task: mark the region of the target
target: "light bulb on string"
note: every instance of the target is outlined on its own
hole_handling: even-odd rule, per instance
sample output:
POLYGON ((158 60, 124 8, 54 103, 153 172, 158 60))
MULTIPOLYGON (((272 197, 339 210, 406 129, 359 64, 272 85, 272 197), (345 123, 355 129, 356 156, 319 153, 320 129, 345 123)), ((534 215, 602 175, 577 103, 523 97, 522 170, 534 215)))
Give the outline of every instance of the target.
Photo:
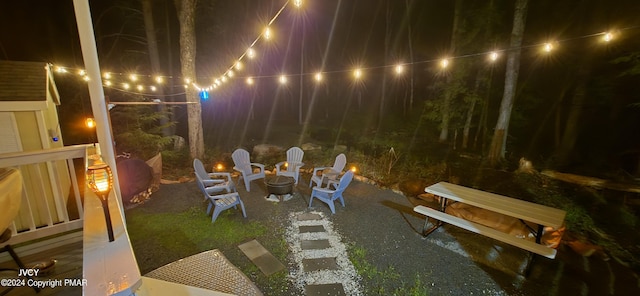
POLYGON ((253 85, 254 83, 254 79, 251 77, 249 77, 246 79, 246 83, 249 85, 253 85))
POLYGON ((124 89, 128 90, 130 88, 130 84, 126 83, 123 83, 122 85, 124 89))
POLYGON ((554 48, 554 47, 553 43, 549 42, 548 42, 543 45, 543 49, 542 50, 547 53, 551 52, 554 48))
POLYGON ((444 69, 448 67, 450 63, 449 60, 450 59, 445 58, 440 61, 440 66, 444 69))
POLYGON ((268 40, 271 39, 272 35, 271 31, 269 27, 266 27, 263 34, 264 38, 268 40))
POLYGON ((498 52, 494 51, 492 51, 489 55, 489 60, 491 61, 495 61, 497 60, 499 56, 498 52))
POLYGON ((231 78, 234 76, 234 72, 231 70, 230 69, 227 73, 227 75, 230 79, 231 78))
POLYGON ((130 74, 129 77, 129 79, 133 82, 137 81, 138 79, 137 75, 135 74, 130 74))
POLYGON ((398 64, 395 66, 395 70, 396 74, 402 74, 404 71, 404 66, 402 64, 398 64))
POLYGON ((280 75, 278 80, 280 83, 281 84, 286 84, 287 81, 287 77, 284 75, 280 75))
POLYGON ((353 74, 356 79, 360 79, 362 76, 362 70, 359 68, 358 68, 353 71, 353 74))
POLYGON ((241 70, 243 65, 241 62, 242 61, 237 61, 234 66, 235 69, 237 70, 241 70))
POLYGON ((605 32, 602 37, 602 41, 607 42, 609 42, 613 40, 615 36, 614 35, 612 32, 605 32))
POLYGON ((302 0, 294 0, 294 5, 299 8, 302 6, 302 0))
POLYGON ((162 77, 160 76, 156 76, 155 81, 160 84, 164 82, 162 77))
POLYGON ((108 80, 106 80, 105 83, 106 86, 111 86, 112 84, 112 82, 108 80))
POLYGON ((314 79, 318 82, 322 81, 323 80, 323 76, 321 72, 317 72, 314 76, 314 79))
POLYGON ((256 53, 254 49, 253 48, 249 48, 247 51, 247 55, 248 57, 253 59, 256 55, 256 53))
POLYGON ((105 79, 111 79, 112 76, 110 72, 105 72, 103 76, 104 76, 105 79))

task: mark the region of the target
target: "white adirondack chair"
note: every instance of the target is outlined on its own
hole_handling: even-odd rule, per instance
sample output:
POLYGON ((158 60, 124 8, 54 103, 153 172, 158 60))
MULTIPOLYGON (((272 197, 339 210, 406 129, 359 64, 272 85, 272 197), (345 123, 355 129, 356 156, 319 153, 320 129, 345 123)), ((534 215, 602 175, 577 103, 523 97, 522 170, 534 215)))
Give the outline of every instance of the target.
POLYGON ((309 204, 309 208, 311 208, 314 197, 315 198, 325 203, 329 206, 332 213, 335 214, 335 207, 334 202, 336 199, 340 201, 343 207, 345 206, 343 195, 344 191, 353 179, 353 171, 347 171, 340 179, 338 183, 331 183, 334 187, 334 189, 328 188, 331 186, 324 188, 317 186, 313 188, 309 204))
POLYGON ((251 163, 249 153, 243 149, 236 149, 232 154, 232 158, 235 165, 233 169, 241 173, 241 176, 238 181, 244 180, 246 190, 249 192, 250 190, 250 182, 254 180, 261 179, 265 178, 265 169, 263 164, 255 163, 251 163), (254 172, 254 167, 258 168, 258 172, 254 172))
POLYGON ((222 211, 232 208, 237 208, 238 205, 240 205, 242 211, 243 217, 247 218, 243 202, 240 198, 238 192, 234 192, 222 194, 213 194, 219 192, 210 187, 205 187, 203 182, 198 178, 196 178, 196 181, 205 198, 209 200, 209 204, 207 210, 208 215, 213 207, 212 222, 213 224, 217 218, 222 211))
MULTIPOLYGON (((234 183, 231 177, 231 174, 227 172, 210 173, 206 172, 202 162, 196 158, 193 162, 194 171, 197 181, 201 182, 204 188, 205 188, 210 192, 220 192, 224 190, 228 193, 235 192, 237 191, 234 183)), ((205 199, 207 198, 205 195, 205 199)))
POLYGON ((333 167, 318 167, 314 168, 310 181, 309 186, 310 188, 312 185, 312 183, 316 183, 316 186, 321 187, 325 178, 334 179, 341 174, 346 164, 346 156, 343 154, 339 154, 336 158, 333 167))
POLYGON ((298 147, 293 147, 286 151, 287 156, 287 160, 276 164, 276 175, 280 175, 284 176, 293 177, 296 185, 298 184, 299 174, 299 170, 304 164, 302 161, 304 155, 304 151, 298 147))

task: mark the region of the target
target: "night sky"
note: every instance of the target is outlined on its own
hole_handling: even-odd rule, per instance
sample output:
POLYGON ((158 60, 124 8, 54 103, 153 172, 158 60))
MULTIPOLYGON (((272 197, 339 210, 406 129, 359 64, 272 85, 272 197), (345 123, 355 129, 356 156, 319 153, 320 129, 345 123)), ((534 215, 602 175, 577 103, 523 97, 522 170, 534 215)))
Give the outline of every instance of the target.
MULTIPOLYGON (((451 37, 455 0, 306 0, 302 12, 289 5, 273 24, 274 40, 257 42, 258 58, 252 62, 247 62, 235 82, 211 96, 213 100, 203 103, 204 122, 223 124, 229 119, 248 116, 246 106, 251 98, 260 100, 259 110, 266 110, 280 99, 295 115, 299 76, 292 76, 288 89, 279 88, 275 79, 282 73, 298 75, 303 51, 305 111, 314 96, 323 102, 314 107, 313 113, 324 114, 331 108, 346 109, 356 106, 343 104, 356 96, 366 103, 357 110, 365 114, 375 114, 381 96, 387 97, 388 119, 402 121, 405 116, 408 79, 390 81, 393 65, 400 61, 410 63, 409 37, 412 43, 417 109, 438 95, 432 88, 443 78, 437 69, 439 58, 455 56, 454 65, 466 60, 468 64, 487 63, 483 53, 507 47, 512 23, 513 1, 463 1, 466 29, 470 39, 461 38, 457 52, 450 53, 451 37), (324 87, 319 90, 311 87, 313 73, 321 68, 326 72, 324 87), (491 31, 487 39, 479 38, 474 22, 490 22, 491 31), (365 67, 364 82, 354 84, 351 70, 357 66, 365 67), (255 77, 257 90, 248 90, 242 82, 247 75, 255 77), (480 11, 492 2, 496 11, 491 15, 480 11), (386 78, 389 82, 383 96, 381 85, 386 78), (304 34, 304 49, 299 48, 304 34), (385 54, 385 37, 389 45, 385 54)), ((579 56, 598 50, 598 57, 594 59, 594 76, 616 77, 624 70, 610 64, 615 58, 640 50, 639 25, 640 1, 631 0, 611 1, 598 0, 572 1, 530 0, 524 40, 519 86, 523 89, 518 96, 537 99, 524 99, 514 108, 527 118, 514 117, 527 123, 516 123, 513 132, 532 134, 542 123, 528 121, 547 117, 549 103, 563 88, 561 77, 571 76, 565 70, 575 66, 579 56), (561 49, 550 57, 542 58, 536 48, 550 39, 560 40, 561 49), (594 35, 610 29, 622 30, 615 41, 604 47, 596 44, 594 35)), ((22 0, 0 2, 0 59, 45 62, 81 69, 82 59, 71 1, 22 0)), ((286 1, 233 0, 229 1, 200 1, 197 16, 197 61, 198 83, 205 86, 231 66, 286 1)), ((90 1, 102 71, 151 75, 139 2, 135 1, 102 1, 90 1)), ((627 135, 640 133, 629 104, 639 101, 636 79, 619 78, 606 95, 593 92, 593 103, 608 95, 611 103, 590 106, 582 124, 597 127, 598 110, 607 110, 606 120, 617 122, 611 127, 619 131, 613 153, 628 149, 640 149, 638 143, 620 140, 627 135)), ((172 0, 154 1, 154 14, 164 75, 172 78, 177 87, 167 88, 166 92, 180 94, 181 80, 178 51, 178 26, 172 0)), ((495 66, 490 108, 497 109, 502 92, 504 62, 502 58, 495 66)), ((71 77, 55 77, 63 94, 62 105, 82 95, 64 93, 71 77)), ((376 127, 375 115, 363 119, 364 130, 376 127)), ((106 90, 111 100, 126 98, 127 94, 106 90)), ((536 143, 521 143, 521 151, 526 145, 545 146, 542 138, 536 143)), ((599 81, 613 83, 613 79, 599 77, 599 81)), ((184 100, 184 96, 176 95, 173 100, 184 100)), ((495 117, 491 117, 489 126, 495 125, 495 117)), ((431 129, 438 129, 435 120, 431 129)), ((216 141, 223 139, 217 134, 216 141)))

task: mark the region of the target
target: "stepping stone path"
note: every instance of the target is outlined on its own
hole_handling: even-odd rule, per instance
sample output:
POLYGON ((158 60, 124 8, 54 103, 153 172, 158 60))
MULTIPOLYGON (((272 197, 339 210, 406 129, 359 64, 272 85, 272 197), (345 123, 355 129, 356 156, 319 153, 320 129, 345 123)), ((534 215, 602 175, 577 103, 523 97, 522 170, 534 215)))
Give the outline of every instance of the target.
POLYGON ((333 230, 332 223, 320 212, 298 212, 290 214, 289 218, 290 222, 286 236, 296 264, 298 268, 290 271, 290 277, 296 286, 305 292, 305 295, 363 295, 359 280, 359 276, 348 257, 346 247, 341 241, 340 235, 333 230))

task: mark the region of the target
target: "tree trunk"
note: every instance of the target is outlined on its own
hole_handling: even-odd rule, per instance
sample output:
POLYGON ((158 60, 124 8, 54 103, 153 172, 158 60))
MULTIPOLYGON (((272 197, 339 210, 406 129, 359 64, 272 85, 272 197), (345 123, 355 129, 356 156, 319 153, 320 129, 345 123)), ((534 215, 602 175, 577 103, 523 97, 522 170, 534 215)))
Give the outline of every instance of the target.
MULTIPOLYGON (((162 72, 161 70, 159 53, 158 44, 155 31, 155 27, 153 19, 153 12, 151 0, 141 0, 143 16, 145 27, 145 32, 147 41, 147 45, 152 73, 156 75, 162 72)), ((167 109, 164 104, 158 104, 158 111, 163 115, 159 120, 162 127, 162 132, 163 136, 170 136, 172 133, 171 129, 168 125, 167 109)), ((158 97, 164 99, 164 92, 162 87, 158 87, 157 91, 158 97)))
POLYGON ((478 100, 478 93, 480 88, 482 76, 486 73, 482 70, 478 70, 474 87, 474 91, 472 93, 472 100, 469 107, 466 117, 465 125, 464 126, 463 131, 462 148, 463 150, 468 148, 469 132, 470 134, 471 123, 475 109, 476 104, 478 100))
MULTIPOLYGON (((445 94, 443 103, 442 108, 441 131, 439 138, 439 142, 445 142, 448 138, 448 134, 449 124, 451 116, 451 112, 450 107, 454 92, 448 91, 445 94)), ((461 11, 462 0, 455 0, 455 6, 454 17, 452 35, 450 47, 450 53, 455 56, 456 48, 456 40, 459 34, 458 32, 460 23, 461 11)), ((446 80, 446 85, 450 85, 452 82, 452 76, 448 75, 446 80)))
MULTIPOLYGON (((196 4, 197 0, 174 0, 180 25, 180 55, 182 78, 195 81, 196 77, 195 60, 196 54, 195 17, 196 4)), ((204 154, 204 147, 201 112, 201 106, 196 89, 190 85, 185 89, 186 93, 188 123, 190 156, 193 158, 203 158, 204 154)))
POLYGON ((571 159, 572 152, 578 137, 580 127, 579 120, 582 114, 586 91, 590 70, 591 59, 583 57, 577 77, 577 85, 571 100, 569 113, 565 124, 560 143, 556 155, 558 164, 563 165, 569 163, 571 159))
MULTIPOLYGON (((410 9, 408 0, 405 0, 406 17, 408 21, 407 24, 407 28, 408 32, 407 33, 409 50, 410 62, 410 87, 409 108, 409 112, 411 112, 413 107, 414 97, 414 71, 413 69, 414 59, 412 41, 412 31, 410 15, 410 9)), ((403 115, 407 115, 405 107, 403 115)))
POLYGON ((499 161, 505 157, 507 133, 515 95, 520 64, 521 48, 526 19, 528 0, 517 0, 515 4, 514 20, 511 37, 510 45, 510 49, 507 60, 504 91, 497 121, 488 156, 488 161, 491 166, 495 166, 499 161))

